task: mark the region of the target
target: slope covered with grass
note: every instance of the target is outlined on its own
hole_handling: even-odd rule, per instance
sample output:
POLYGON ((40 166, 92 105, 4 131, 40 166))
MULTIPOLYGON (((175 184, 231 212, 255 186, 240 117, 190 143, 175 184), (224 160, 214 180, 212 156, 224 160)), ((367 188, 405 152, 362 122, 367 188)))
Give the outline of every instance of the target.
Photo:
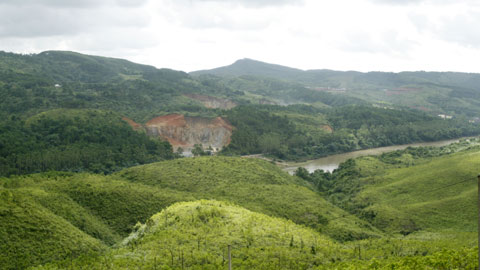
POLYGON ((404 239, 392 239, 366 240, 345 244, 340 244, 313 230, 293 223, 284 219, 271 217, 248 210, 230 203, 212 200, 200 200, 175 204, 149 218, 145 224, 138 224, 134 232, 118 246, 100 255, 87 255, 74 260, 66 260, 48 264, 35 269, 214 269, 226 269, 228 264, 228 245, 231 249, 232 269, 475 269, 477 262, 476 249, 462 248, 455 249, 438 241, 423 241, 404 239))
MULTIPOLYGON (((52 227, 48 227, 48 235, 61 235, 53 240, 59 246, 67 246, 64 252, 69 252, 68 246, 73 242, 77 248, 85 248, 75 254, 82 254, 97 250, 97 246, 87 245, 90 241, 101 247, 114 245, 129 234, 137 222, 145 222, 149 217, 176 202, 204 199, 215 199, 233 202, 248 209, 273 216, 286 218, 342 241, 370 237, 379 237, 380 233, 368 224, 329 203, 311 189, 307 183, 282 171, 269 162, 255 159, 219 157, 204 157, 175 160, 134 167, 109 176, 82 173, 54 172, 4 178, 0 178, 0 187, 8 194, 16 194, 15 198, 24 198, 21 204, 8 203, 2 206, 6 215, 12 211, 29 212, 36 210, 35 219, 44 220, 40 222, 30 221, 27 214, 23 218, 1 224, 6 228, 2 231, 9 234, 1 249, 4 253, 15 252, 17 244, 24 246, 25 250, 36 250, 40 263, 63 258, 66 253, 58 252, 59 256, 50 256, 52 251, 42 245, 45 241, 42 222, 53 220, 52 227), (84 238, 65 237, 71 230, 84 238), (14 230, 23 226, 36 229, 14 230), (23 239, 27 242, 16 242, 15 239, 23 239), (24 238, 25 231, 32 235, 24 238), (85 240, 87 244, 78 243, 85 240)), ((10 256, 9 264, 35 265, 34 261, 22 260, 30 251, 18 253, 20 257, 10 256)))
POLYGON ((72 256, 76 256, 90 252, 96 252, 106 247, 103 243, 74 226, 65 219, 39 204, 32 197, 32 191, 28 190, 8 190, 0 187, 0 268, 5 269, 22 269, 29 266, 41 264, 56 260, 60 260, 72 256))
POLYGON ((370 222, 378 228, 387 232, 407 234, 417 231, 445 231, 450 233, 461 232, 477 233, 477 176, 480 163, 480 149, 478 145, 478 139, 471 139, 440 148, 427 147, 417 148, 409 148, 376 156, 363 157, 345 162, 333 174, 315 173, 304 178, 310 181, 314 182, 321 191, 328 195, 330 201, 348 211, 357 215, 370 222))
POLYGON ((449 155, 415 166, 404 168, 390 169, 375 183, 367 187, 357 195, 358 201, 366 201, 371 205, 364 209, 375 213, 374 223, 378 227, 392 229, 406 229, 413 226, 417 229, 466 231, 477 232, 477 184, 476 177, 480 163, 480 150, 476 149, 449 155))
MULTIPOLYGON (((104 256, 88 258, 74 261, 73 269, 87 268, 92 269, 135 269, 139 268, 150 269, 218 269, 227 267, 228 259, 227 247, 231 244, 232 254, 232 268, 237 269, 308 269, 314 266, 341 259, 346 256, 347 252, 340 250, 340 245, 310 229, 300 226, 288 221, 249 211, 243 208, 224 202, 205 200, 192 202, 178 203, 151 217, 145 224, 138 227, 136 232, 129 236, 118 249, 113 249, 104 256)), ((58 269, 68 265, 63 264, 49 266, 39 269, 58 269)))
POLYGON ((309 226, 340 240, 347 240, 363 238, 378 234, 370 225, 355 218, 338 218, 347 214, 325 200, 303 181, 297 178, 292 177, 271 163, 257 159, 225 157, 202 157, 175 160, 134 167, 122 171, 112 176, 128 180, 133 183, 140 183, 154 187, 166 188, 184 192, 198 199, 213 199, 230 201, 250 210, 274 216, 287 218, 297 223, 309 226))

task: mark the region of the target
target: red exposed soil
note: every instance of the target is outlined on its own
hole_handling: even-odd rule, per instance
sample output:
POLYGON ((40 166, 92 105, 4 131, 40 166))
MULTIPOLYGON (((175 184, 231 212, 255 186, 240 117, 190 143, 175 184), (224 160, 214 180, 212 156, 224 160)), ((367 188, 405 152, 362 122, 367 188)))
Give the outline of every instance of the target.
POLYGON ((205 148, 210 146, 215 149, 220 149, 230 143, 233 126, 224 119, 220 117, 213 118, 195 117, 186 117, 180 114, 169 114, 171 115, 160 116, 148 121, 145 125, 146 132, 150 136, 160 137, 169 141, 174 148, 180 147, 188 149, 192 147, 196 144, 202 144, 205 148))
POLYGON ((232 132, 233 130, 233 126, 224 119, 220 117, 216 117, 211 123, 211 125, 215 126, 219 126, 223 127, 229 131, 232 132))
POLYGON ((146 126, 178 126, 176 127, 182 126, 186 126, 185 116, 178 114, 169 114, 171 115, 160 116, 152 119, 146 123, 146 126))
POLYGON ((128 117, 123 117, 122 120, 126 121, 134 130, 138 130, 142 128, 144 127, 142 125, 137 123, 131 119, 127 118, 128 117))

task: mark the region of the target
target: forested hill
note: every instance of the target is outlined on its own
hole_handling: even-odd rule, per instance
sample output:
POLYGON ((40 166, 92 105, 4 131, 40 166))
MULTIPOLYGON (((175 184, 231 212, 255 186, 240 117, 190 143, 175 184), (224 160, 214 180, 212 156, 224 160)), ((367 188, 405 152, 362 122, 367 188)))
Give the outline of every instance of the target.
POLYGON ((291 83, 295 83, 304 87, 323 93, 332 93, 338 96, 356 98, 369 102, 379 103, 383 105, 396 105, 405 106, 438 114, 459 115, 465 115, 469 117, 480 117, 480 74, 472 73, 444 72, 426 72, 422 71, 393 73, 389 72, 371 72, 365 73, 353 71, 336 71, 323 69, 313 70, 302 70, 271 64, 249 59, 241 59, 231 65, 210 70, 204 70, 192 72, 193 76, 216 76, 227 85, 234 85, 246 80, 251 81, 270 79, 280 80, 291 83))
POLYGON ((170 111, 179 110, 202 111, 203 107, 200 103, 186 97, 182 94, 189 93, 197 93, 204 91, 212 93, 225 92, 223 88, 213 84, 203 85, 199 82, 191 79, 189 75, 183 72, 166 69, 157 69, 153 67, 133 63, 125 60, 85 55, 72 52, 49 51, 38 54, 26 55, 0 52, 0 92, 2 96, 0 103, 0 114, 5 115, 13 114, 30 116, 45 110, 59 108, 87 108, 112 110, 128 116, 138 121, 146 121, 159 114, 170 111))
MULTIPOLYGON (((38 172, 52 170, 88 171, 109 173, 130 166, 174 157, 172 148, 157 138, 148 138, 122 123, 121 118, 127 117, 142 125, 154 118, 174 113, 187 116, 222 117, 233 126, 230 145, 224 147, 222 153, 228 155, 263 154, 282 159, 296 160, 312 158, 366 148, 423 141, 429 141, 475 135, 480 132, 480 125, 468 122, 473 118, 460 115, 445 121, 431 112, 413 110, 404 104, 380 103, 373 107, 368 95, 360 91, 329 92, 307 87, 301 77, 310 72, 244 59, 229 67, 216 69, 227 74, 247 74, 239 77, 221 77, 214 75, 192 76, 184 72, 137 64, 124 60, 60 51, 48 51, 39 54, 27 55, 0 52, 0 157, 2 161, 0 175, 38 172), (125 133, 123 142, 114 137, 125 133), (83 154, 77 149, 90 149, 83 154)), ((452 98, 445 104, 454 106, 460 100, 466 115, 475 114, 475 98, 466 99, 452 98)), ((366 77, 393 84, 401 80, 379 74, 368 73, 366 77)), ((360 89, 366 85, 359 78, 346 81, 360 89)), ((474 84, 465 73, 463 79, 450 78, 460 84, 474 84)), ((442 80, 437 76, 426 72, 424 80, 442 80)), ((404 88, 406 95, 418 94, 420 100, 426 95, 404 88)), ((438 91, 437 95, 427 97, 443 101, 442 91, 438 91)), ((320 71, 326 74, 351 74, 320 71)), ((455 92, 476 95, 473 91, 455 92)), ((171 139, 181 141, 181 137, 171 139)))
POLYGON ((207 108, 198 98, 219 98, 235 104, 288 103, 316 103, 331 106, 359 103, 358 98, 340 97, 327 93, 319 93, 297 85, 276 81, 264 83, 266 90, 258 94, 246 87, 230 86, 210 78, 194 78, 184 72, 167 69, 159 69, 149 66, 133 63, 126 60, 86 55, 73 52, 57 51, 48 51, 38 54, 24 55, 0 52, 0 94, 3 98, 0 102, 0 116, 4 117, 13 114, 30 116, 49 109, 64 108, 84 108, 113 110, 140 122, 145 122, 156 116, 173 112, 212 116, 219 114, 207 108))
POLYGON ((209 70, 204 70, 194 71, 189 74, 197 76, 204 74, 235 77, 253 75, 298 82, 310 86, 316 86, 323 85, 331 87, 351 87, 360 84, 369 84, 370 86, 385 87, 400 87, 405 84, 413 84, 411 83, 447 85, 466 88, 478 88, 480 81, 480 74, 474 73, 446 72, 427 72, 423 71, 394 73, 392 72, 373 72, 339 71, 324 69, 303 70, 280 65, 267 63, 251 59, 246 58, 238 60, 230 65, 209 70))

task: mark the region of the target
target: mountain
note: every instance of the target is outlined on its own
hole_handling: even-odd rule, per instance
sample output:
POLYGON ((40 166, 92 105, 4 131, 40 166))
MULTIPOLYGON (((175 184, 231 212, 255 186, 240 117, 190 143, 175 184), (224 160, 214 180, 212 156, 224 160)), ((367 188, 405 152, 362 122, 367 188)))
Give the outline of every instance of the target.
POLYGON ((296 160, 320 157, 330 154, 386 145, 454 138, 478 134, 480 129, 475 123, 478 119, 466 115, 475 115, 476 91, 457 87, 455 93, 428 83, 428 91, 409 85, 386 91, 377 89, 382 81, 389 84, 437 80, 442 83, 458 78, 457 85, 474 85, 475 81, 468 75, 453 74, 448 76, 425 74, 415 79, 413 74, 395 74, 322 71, 305 71, 244 59, 229 67, 220 68, 215 71, 236 75, 225 77, 210 74, 195 76, 183 72, 137 64, 125 60, 61 51, 48 51, 37 54, 27 55, 0 52, 0 131, 0 175, 21 174, 54 170, 84 171, 110 173, 126 167, 177 157, 172 153, 180 147, 187 155, 196 145, 226 155, 263 154, 282 159, 296 160), (461 109, 465 115, 449 115, 442 109, 445 118, 455 118, 444 121, 436 116, 434 110, 424 112, 412 109, 416 102, 439 102, 454 110, 461 109), (303 83, 308 76, 316 80, 340 80, 355 86, 354 91, 332 87, 313 87, 303 83), (396 104, 383 100, 379 91, 396 100, 396 104), (127 121, 136 130, 134 135, 120 119, 127 121))
MULTIPOLYGON (((329 93, 346 98, 356 98, 371 103, 377 103, 382 106, 389 105, 403 106, 431 112, 435 114, 462 115, 470 117, 479 117, 480 93, 478 86, 480 82, 480 74, 472 73, 444 72, 426 72, 422 71, 393 73, 389 72, 369 72, 365 73, 352 71, 314 70, 301 70, 247 59, 237 61, 231 65, 210 70, 204 70, 189 73, 195 76, 214 76, 221 77, 220 81, 234 89, 241 82, 246 80, 253 81, 272 79, 294 84, 323 93, 329 93)), ((255 87, 251 87, 249 91, 254 91, 255 87)))
POLYGON ((304 73, 304 70, 297 69, 279 65, 271 64, 251 59, 246 58, 239 60, 228 66, 220 67, 209 70, 203 70, 191 72, 190 74, 196 76, 204 74, 211 74, 221 76, 226 76, 235 77, 247 75, 260 76, 273 78, 280 79, 288 79, 292 80, 304 73))

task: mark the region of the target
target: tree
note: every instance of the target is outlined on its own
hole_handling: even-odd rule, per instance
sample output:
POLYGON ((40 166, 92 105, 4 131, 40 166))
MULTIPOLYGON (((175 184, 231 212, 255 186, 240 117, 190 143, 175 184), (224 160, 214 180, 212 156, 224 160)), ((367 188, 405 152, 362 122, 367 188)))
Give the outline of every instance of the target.
POLYGON ((206 153, 203 149, 203 148, 202 144, 195 144, 193 149, 192 150, 192 154, 195 156, 205 156, 206 154, 206 153))

